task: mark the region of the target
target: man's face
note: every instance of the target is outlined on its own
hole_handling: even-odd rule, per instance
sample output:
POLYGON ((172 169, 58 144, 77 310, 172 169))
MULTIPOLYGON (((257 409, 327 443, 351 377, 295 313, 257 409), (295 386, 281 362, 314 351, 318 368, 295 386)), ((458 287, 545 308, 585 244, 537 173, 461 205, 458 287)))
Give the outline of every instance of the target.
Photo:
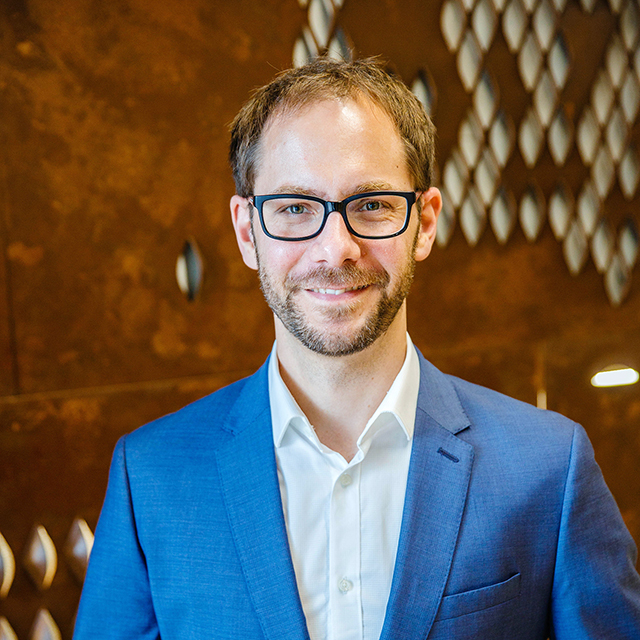
MULTIPOLYGON (((249 205, 246 200, 238 198, 234 223, 245 262, 258 270, 263 293, 276 318, 276 334, 279 341, 292 335, 313 351, 328 356, 348 355, 365 349, 393 326, 404 333, 406 323, 404 301, 412 281, 416 259, 424 259, 431 248, 439 204, 439 195, 435 189, 428 191, 437 202, 422 202, 423 217, 413 208, 409 229, 398 237, 380 240, 366 240, 352 237, 339 213, 331 214, 321 235, 306 241, 288 242, 271 239, 264 235, 256 214, 250 222, 250 232, 246 229, 249 205), (248 246, 247 232, 255 246, 248 246)), ((412 191, 412 181, 407 169, 403 144, 390 118, 375 104, 362 100, 327 100, 314 103, 294 113, 275 115, 263 134, 254 190, 254 194, 299 193, 336 201, 360 192, 381 190, 412 191)))

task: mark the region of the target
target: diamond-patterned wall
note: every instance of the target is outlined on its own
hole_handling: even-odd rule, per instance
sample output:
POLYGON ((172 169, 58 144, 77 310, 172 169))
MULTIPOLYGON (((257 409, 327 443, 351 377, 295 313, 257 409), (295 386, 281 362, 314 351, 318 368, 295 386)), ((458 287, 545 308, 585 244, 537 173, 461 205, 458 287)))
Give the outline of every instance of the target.
MULTIPOLYGON (((636 0, 610 0, 605 8, 594 0, 447 0, 429 3, 435 12, 439 4, 441 34, 451 55, 455 57, 458 77, 470 99, 469 109, 458 125, 458 140, 441 159, 444 208, 439 224, 437 242, 446 248, 457 223, 470 247, 476 246, 488 226, 500 243, 507 243, 517 223, 529 242, 535 242, 547 220, 561 248, 567 268, 574 276, 579 274, 590 256, 603 279, 605 291, 612 305, 620 305, 628 293, 638 254, 639 243, 637 205, 640 168, 635 131, 640 101, 640 13, 636 0), (576 60, 564 33, 572 28, 576 10, 584 14, 583 19, 601 22, 603 10, 608 12, 606 48, 597 68, 588 70, 593 77, 588 98, 577 112, 568 84, 582 60, 576 60), (517 113, 507 99, 514 77, 501 87, 489 55, 496 37, 502 37, 515 61, 519 81, 527 96, 525 110, 517 113), (546 149, 556 168, 556 183, 544 191, 539 185, 535 172, 546 149), (508 170, 513 154, 518 152, 528 172, 528 183, 523 189, 509 183, 508 170), (582 163, 584 178, 575 186, 567 184, 568 164, 582 163), (625 197, 624 212, 617 210, 617 202, 610 196, 614 189, 625 197)), ((308 10, 308 24, 294 45, 293 62, 298 65, 324 51, 337 58, 351 58, 354 50, 340 24, 339 13, 343 3, 324 0, 299 1, 308 10)), ((411 87, 432 114, 434 97, 439 92, 428 74, 429 56, 425 51, 424 69, 415 78, 411 87)))

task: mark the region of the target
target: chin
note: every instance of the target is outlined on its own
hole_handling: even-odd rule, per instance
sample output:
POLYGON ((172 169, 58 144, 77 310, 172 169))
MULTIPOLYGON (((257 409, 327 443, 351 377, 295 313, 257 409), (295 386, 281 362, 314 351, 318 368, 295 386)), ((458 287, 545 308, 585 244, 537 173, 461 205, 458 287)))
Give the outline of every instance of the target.
POLYGON ((307 325, 300 326, 296 325, 285 325, 290 332, 306 347, 317 354, 332 357, 339 357, 352 355, 365 350, 380 338, 386 331, 387 327, 368 324, 358 330, 347 334, 343 331, 334 333, 316 329, 307 325))

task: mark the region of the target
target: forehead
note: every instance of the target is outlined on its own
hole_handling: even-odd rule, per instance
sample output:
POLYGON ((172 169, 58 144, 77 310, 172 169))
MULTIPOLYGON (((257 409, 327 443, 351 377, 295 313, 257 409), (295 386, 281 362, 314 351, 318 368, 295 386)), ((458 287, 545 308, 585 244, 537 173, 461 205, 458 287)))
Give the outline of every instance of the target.
POLYGON ((340 99, 322 99, 294 108, 282 109, 272 115, 261 137, 256 169, 255 193, 264 193, 263 189, 276 189, 289 184, 320 191, 333 189, 332 197, 337 196, 336 190, 347 190, 367 182, 386 182, 398 188, 411 187, 406 161, 404 144, 393 120, 378 104, 364 97, 340 99))

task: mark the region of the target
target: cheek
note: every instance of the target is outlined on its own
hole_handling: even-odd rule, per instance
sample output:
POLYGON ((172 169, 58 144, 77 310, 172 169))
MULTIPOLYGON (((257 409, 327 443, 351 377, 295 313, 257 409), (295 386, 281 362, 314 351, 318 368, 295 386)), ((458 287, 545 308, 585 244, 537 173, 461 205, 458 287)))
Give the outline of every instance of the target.
POLYGON ((383 246, 371 248, 369 255, 371 261, 376 263, 386 270, 392 276, 403 268, 409 260, 412 252, 412 241, 408 242, 409 237, 406 233, 401 236, 386 242, 383 246))
POLYGON ((284 278, 291 272, 297 269, 302 260, 302 256, 304 252, 293 243, 288 243, 262 237, 256 242, 257 249, 257 253, 261 269, 265 272, 280 279, 284 278))

